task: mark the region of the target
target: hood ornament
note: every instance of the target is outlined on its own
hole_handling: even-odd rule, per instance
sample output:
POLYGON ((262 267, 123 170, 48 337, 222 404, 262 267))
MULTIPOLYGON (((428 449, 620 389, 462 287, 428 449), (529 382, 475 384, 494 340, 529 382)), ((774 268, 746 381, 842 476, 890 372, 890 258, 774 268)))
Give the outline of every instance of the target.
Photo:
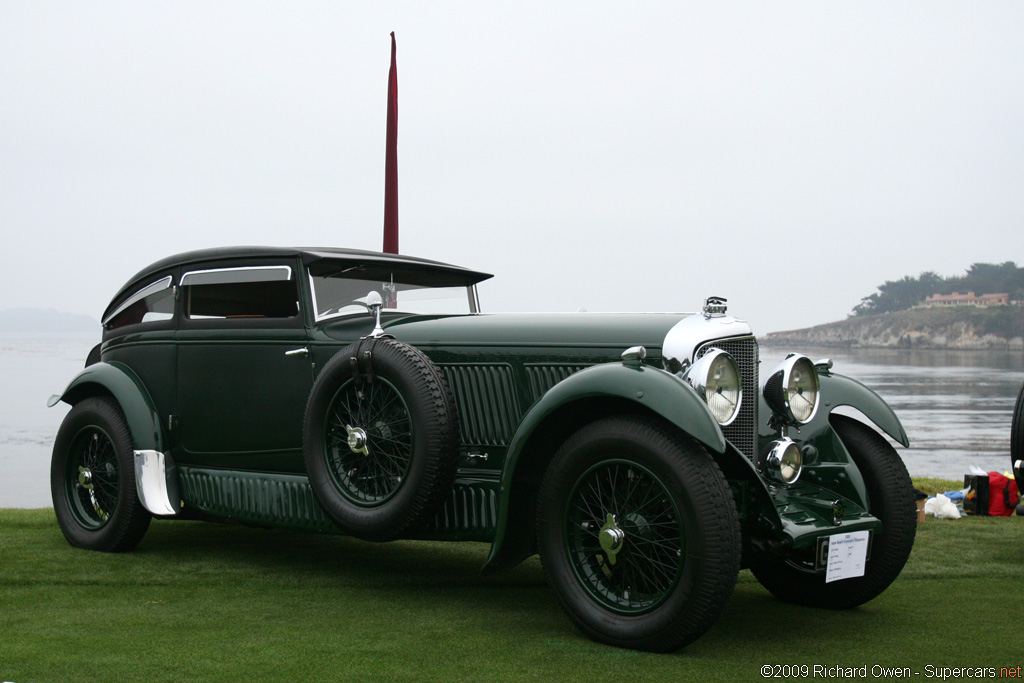
POLYGON ((723 297, 711 296, 704 301, 703 312, 705 318, 724 316, 727 311, 727 299, 723 297))

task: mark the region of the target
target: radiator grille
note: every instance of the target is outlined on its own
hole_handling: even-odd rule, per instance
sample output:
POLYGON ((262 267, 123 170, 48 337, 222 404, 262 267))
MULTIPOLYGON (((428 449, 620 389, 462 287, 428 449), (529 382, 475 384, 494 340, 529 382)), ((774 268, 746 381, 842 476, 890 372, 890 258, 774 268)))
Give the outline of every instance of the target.
POLYGON ((724 436, 739 450, 750 458, 757 456, 758 423, 758 370, 759 360, 757 343, 753 336, 733 339, 718 340, 707 342, 698 348, 695 358, 699 358, 712 348, 718 348, 730 354, 739 366, 742 380, 743 396, 739 414, 731 424, 723 428, 724 436))

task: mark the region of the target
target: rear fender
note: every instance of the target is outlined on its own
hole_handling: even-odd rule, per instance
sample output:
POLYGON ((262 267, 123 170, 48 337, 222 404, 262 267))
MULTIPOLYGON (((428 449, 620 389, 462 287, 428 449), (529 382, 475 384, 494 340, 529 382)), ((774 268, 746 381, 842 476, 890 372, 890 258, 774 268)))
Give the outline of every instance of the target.
POLYGON ((133 457, 137 492, 144 507, 155 515, 171 516, 180 512, 180 492, 175 464, 170 454, 166 452, 159 415, 145 386, 130 367, 116 361, 104 362, 91 363, 72 380, 62 394, 53 396, 47 401, 50 407, 61 401, 71 404, 92 396, 109 395, 116 400, 127 422, 134 448, 133 457))
POLYGON ((165 451, 159 415, 147 390, 140 379, 128 366, 115 361, 95 363, 86 367, 72 380, 61 394, 50 398, 47 405, 52 406, 61 401, 72 405, 85 398, 96 395, 109 394, 117 401, 126 419, 136 450, 165 451))

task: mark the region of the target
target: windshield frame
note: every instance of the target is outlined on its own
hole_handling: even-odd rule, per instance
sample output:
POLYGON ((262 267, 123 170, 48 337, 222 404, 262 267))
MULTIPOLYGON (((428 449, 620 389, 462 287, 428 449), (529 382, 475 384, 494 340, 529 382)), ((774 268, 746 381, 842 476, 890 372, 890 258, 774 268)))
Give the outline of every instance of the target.
MULTIPOLYGON (((335 274, 319 275, 314 275, 313 268, 307 266, 306 270, 312 306, 311 311, 315 324, 338 318, 366 315, 368 311, 338 311, 325 314, 321 314, 317 296, 316 280, 339 276, 348 271, 359 269, 355 267, 346 267, 339 263, 335 274)), ((434 287, 427 285, 418 287, 424 289, 455 289, 464 288, 469 311, 451 314, 456 315, 476 314, 480 312, 479 296, 476 283, 467 279, 461 282, 457 281, 462 278, 453 278, 452 283, 434 287)), ((399 309, 386 309, 390 312, 412 315, 424 314, 423 312, 409 311, 399 309)), ((380 279, 366 279, 368 293, 373 287, 372 282, 378 282, 380 279)), ((403 269, 399 267, 390 267, 389 271, 402 273, 403 269)), ((365 278, 349 278, 357 281, 365 278)))

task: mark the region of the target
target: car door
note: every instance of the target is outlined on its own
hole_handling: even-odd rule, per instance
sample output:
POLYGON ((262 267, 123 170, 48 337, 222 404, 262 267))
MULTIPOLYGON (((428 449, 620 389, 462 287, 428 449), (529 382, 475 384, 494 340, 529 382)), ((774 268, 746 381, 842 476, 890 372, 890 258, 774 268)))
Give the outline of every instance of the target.
POLYGON ((302 421, 306 402, 312 383, 312 368, 297 276, 298 260, 251 259, 183 269, 181 280, 180 321, 178 331, 178 412, 173 426, 181 462, 208 466, 302 472, 302 421))

